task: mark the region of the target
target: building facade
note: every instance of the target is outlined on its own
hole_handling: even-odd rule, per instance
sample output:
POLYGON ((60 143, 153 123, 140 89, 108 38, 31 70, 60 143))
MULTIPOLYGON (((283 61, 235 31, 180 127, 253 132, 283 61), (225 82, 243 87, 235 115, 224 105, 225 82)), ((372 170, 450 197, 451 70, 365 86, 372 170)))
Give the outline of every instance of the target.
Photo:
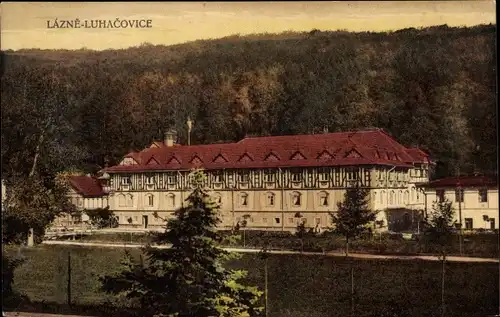
POLYGON ((466 230, 479 229, 491 230, 499 228, 498 180, 496 176, 462 176, 458 177, 450 177, 437 180, 418 186, 424 189, 426 203, 425 205, 427 212, 432 209, 435 202, 447 200, 451 202, 455 212, 455 220, 462 224, 462 228, 466 230))
POLYGON ((187 146, 176 144, 176 132, 167 133, 164 142, 155 142, 142 151, 127 154, 119 165, 109 167, 102 171, 109 182, 109 205, 117 217, 120 226, 133 226, 147 228, 161 226, 163 222, 152 215, 156 212, 161 218, 169 218, 176 209, 182 207, 191 190, 189 178, 190 171, 194 168, 203 168, 207 175, 207 185, 221 208, 222 228, 231 228, 245 218, 249 229, 281 230, 295 230, 299 221, 305 221, 307 227, 325 229, 331 225, 329 213, 337 211, 337 203, 342 201, 346 189, 357 183, 370 190, 369 204, 372 209, 379 211, 377 221, 380 228, 390 228, 402 216, 409 217, 409 213, 419 213, 425 206, 423 191, 417 184, 428 182, 431 163, 427 154, 417 148, 406 148, 381 129, 363 131, 304 135, 246 138, 236 143, 187 146))
MULTIPOLYGON (((105 208, 109 207, 109 200, 108 189, 105 184, 107 183, 103 180, 94 177, 88 176, 70 176, 67 178, 68 182, 68 193, 70 201, 74 205, 81 211, 88 209, 92 209, 105 208)), ((82 220, 85 221, 85 215, 84 213, 80 215, 64 215, 55 219, 54 224, 55 227, 70 227, 77 226, 82 224, 82 220)))

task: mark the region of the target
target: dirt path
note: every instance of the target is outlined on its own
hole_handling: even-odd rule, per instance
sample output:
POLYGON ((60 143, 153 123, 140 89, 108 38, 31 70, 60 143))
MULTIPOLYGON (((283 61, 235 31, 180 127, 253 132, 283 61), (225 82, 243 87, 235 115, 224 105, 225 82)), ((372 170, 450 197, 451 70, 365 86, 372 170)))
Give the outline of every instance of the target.
MULTIPOLYGON (((427 255, 413 255, 409 256, 401 255, 387 255, 356 253, 351 253, 349 257, 364 259, 379 259, 383 260, 388 259, 411 260, 441 261, 437 256, 427 255)), ((143 245, 135 244, 100 243, 90 242, 62 241, 55 241, 44 241, 43 244, 58 245, 73 245, 93 247, 131 248, 141 248, 143 245)), ((318 252, 306 252, 277 250, 270 250, 269 253, 274 254, 299 254, 313 256, 325 256, 344 257, 346 254, 339 252, 328 252, 324 253, 318 252)), ((499 259, 489 258, 466 257, 454 256, 448 256, 446 261, 455 262, 467 262, 471 263, 475 262, 488 263, 498 263, 499 259)), ((246 253, 256 253, 260 252, 260 249, 237 248, 223 248, 226 250, 231 252, 246 253)), ((155 246, 156 248, 165 249, 169 248, 169 246, 155 246)))

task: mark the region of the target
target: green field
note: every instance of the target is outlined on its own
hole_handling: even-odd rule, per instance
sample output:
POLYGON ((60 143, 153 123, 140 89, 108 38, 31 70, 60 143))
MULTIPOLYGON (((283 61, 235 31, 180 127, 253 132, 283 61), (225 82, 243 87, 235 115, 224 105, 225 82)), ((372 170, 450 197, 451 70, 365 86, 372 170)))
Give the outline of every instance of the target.
MULTIPOLYGON (((350 315, 350 280, 348 260, 342 258, 293 255, 272 255, 269 260, 269 317, 329 317, 350 315)), ((30 300, 52 302, 65 304, 67 296, 67 281, 68 253, 71 252, 72 272, 72 297, 77 305, 106 303, 112 297, 99 291, 98 276, 116 270, 124 249, 97 248, 66 246, 49 246, 45 245, 32 249, 23 249, 20 253, 27 261, 15 271, 15 289, 29 296, 30 300)), ((355 269, 355 316, 440 316, 440 276, 441 264, 437 262, 381 260, 353 260, 355 269), (386 314, 392 310, 397 314, 386 314)), ((447 316, 482 316, 493 315, 498 308, 498 264, 488 264, 448 263, 446 285, 447 316)), ((249 282, 263 287, 263 260, 258 259, 252 254, 245 254, 243 258, 230 264, 231 267, 247 269, 249 273, 249 282)), ((139 255, 140 250, 130 250, 135 256, 139 255)), ((8 251, 16 253, 20 251, 8 251)))

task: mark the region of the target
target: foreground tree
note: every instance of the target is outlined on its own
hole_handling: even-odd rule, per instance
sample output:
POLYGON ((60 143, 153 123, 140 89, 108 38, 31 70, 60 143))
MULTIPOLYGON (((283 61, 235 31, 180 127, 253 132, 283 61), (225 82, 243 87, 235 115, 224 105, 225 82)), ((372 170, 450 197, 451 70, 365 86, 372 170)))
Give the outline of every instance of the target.
POLYGON ((425 220, 425 228, 424 232, 426 240, 431 243, 440 247, 440 258, 442 262, 441 291, 441 316, 445 316, 445 284, 446 262, 447 248, 452 242, 456 221, 454 220, 455 212, 451 202, 447 200, 434 202, 432 209, 425 220))
MULTIPOLYGON (((347 258, 349 252, 349 244, 352 239, 354 239, 363 233, 369 230, 367 225, 375 221, 377 212, 370 209, 368 205, 369 190, 362 188, 358 182, 352 187, 347 189, 344 195, 344 200, 338 203, 338 211, 330 214, 334 227, 332 232, 342 235, 345 239, 346 245, 346 249, 345 253, 347 258)), ((349 262, 351 286, 351 317, 355 316, 355 312, 354 271, 352 259, 349 262)))
POLYGON ((6 198, 2 212, 2 244, 23 244, 26 242, 30 229, 33 229, 34 239, 36 243, 42 240, 46 230, 54 220, 55 218, 64 213, 73 213, 76 209, 70 202, 67 195, 67 188, 64 182, 47 178, 43 179, 39 177, 34 176, 27 179, 9 179, 6 183, 6 198))
POLYGON ((230 270, 224 268, 224 262, 236 257, 218 246, 224 237, 215 229, 220 220, 218 214, 218 206, 211 200, 207 191, 203 186, 205 175, 198 170, 191 174, 192 184, 194 189, 187 199, 188 205, 175 212, 175 218, 168 221, 165 232, 157 235, 154 242, 161 245, 172 244, 170 249, 157 249, 148 245, 144 250, 146 258, 145 264, 136 264, 130 256, 126 255, 125 270, 113 276, 105 276, 102 280, 104 291, 115 294, 124 294, 129 298, 137 300, 141 307, 141 316, 164 316, 207 317, 258 316, 262 310, 258 303, 261 293, 257 288, 242 285, 238 281, 246 276, 246 271, 230 270))
POLYGON ((346 256, 348 256, 350 241, 368 230, 367 225, 375 221, 377 213, 376 211, 372 211, 368 206, 369 190, 360 187, 359 183, 356 183, 354 187, 347 189, 344 195, 344 200, 338 203, 338 212, 329 213, 334 226, 333 231, 334 233, 342 235, 345 239, 346 245, 346 256))

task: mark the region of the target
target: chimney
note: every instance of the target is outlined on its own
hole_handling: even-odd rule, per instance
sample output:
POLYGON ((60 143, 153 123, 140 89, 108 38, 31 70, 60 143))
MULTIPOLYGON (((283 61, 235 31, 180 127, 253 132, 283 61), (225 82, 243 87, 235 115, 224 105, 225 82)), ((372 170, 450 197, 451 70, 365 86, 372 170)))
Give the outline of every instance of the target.
POLYGON ((176 144, 177 136, 177 132, 174 130, 170 130, 166 132, 165 131, 164 140, 164 144, 169 147, 174 146, 172 145, 176 144))

